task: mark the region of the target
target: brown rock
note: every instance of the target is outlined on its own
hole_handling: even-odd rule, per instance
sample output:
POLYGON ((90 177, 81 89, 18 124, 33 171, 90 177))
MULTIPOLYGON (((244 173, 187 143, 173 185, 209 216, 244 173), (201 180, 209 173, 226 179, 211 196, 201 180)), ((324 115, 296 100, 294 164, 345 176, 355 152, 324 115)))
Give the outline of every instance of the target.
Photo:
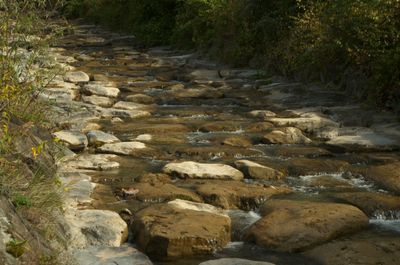
POLYGON ((210 181, 200 182, 194 182, 194 189, 199 195, 203 197, 204 201, 213 205, 226 209, 235 209, 237 208, 245 210, 251 210, 257 208, 269 198, 274 195, 281 194, 290 193, 291 189, 283 187, 266 186, 254 184, 248 184, 238 181, 210 181))
POLYGON ((203 254, 210 254, 223 247, 230 241, 231 225, 229 217, 221 213, 215 208, 210 205, 204 204, 196 204, 180 200, 176 200, 166 204, 156 204, 138 212, 134 217, 131 228, 133 233, 134 240, 143 251, 150 256, 158 258, 188 256, 203 254))
POLYGON ((372 167, 367 170, 366 177, 372 180, 384 188, 393 191, 397 193, 400 193, 400 162, 395 162, 397 163, 393 163, 385 165, 372 167))
POLYGON ((311 143, 311 140, 302 134, 301 130, 300 130, 294 127, 288 127, 284 128, 278 129, 272 131, 268 133, 263 136, 262 142, 268 144, 306 144, 311 143))
POLYGON ((238 136, 231 136, 233 137, 229 137, 222 141, 224 142, 221 142, 225 145, 227 145, 237 147, 248 147, 252 146, 252 145, 251 141, 247 138, 238 136))
POLYGON ((249 228, 245 235, 246 241, 253 241, 262 246, 279 251, 289 252, 302 250, 322 243, 333 239, 339 236, 355 232, 368 226, 368 217, 360 210, 354 206, 334 203, 320 203, 304 201, 276 200, 269 200, 261 208, 261 213, 264 217, 249 228))
POLYGON ((237 160, 239 161, 235 161, 235 166, 244 173, 246 177, 254 179, 274 180, 283 178, 284 174, 281 172, 272 168, 264 166, 254 162, 247 160, 237 160))
POLYGON ((312 159, 305 158, 294 158, 288 161, 288 170, 290 174, 295 176, 302 175, 315 174, 323 172, 324 173, 333 173, 342 172, 349 168, 350 166, 349 162, 338 160, 312 159))

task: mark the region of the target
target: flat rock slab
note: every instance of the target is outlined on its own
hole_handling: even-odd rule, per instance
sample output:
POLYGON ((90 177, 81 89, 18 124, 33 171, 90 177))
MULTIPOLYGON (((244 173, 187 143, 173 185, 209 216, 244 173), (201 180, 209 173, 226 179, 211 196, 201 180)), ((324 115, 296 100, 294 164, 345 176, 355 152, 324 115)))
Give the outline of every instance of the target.
POLYGON ((100 146, 100 145, 113 143, 120 142, 120 140, 115 136, 111 134, 98 130, 92 130, 87 133, 87 136, 89 144, 89 145, 96 146, 100 146))
POLYGON ((287 127, 285 128, 277 129, 270 132, 264 135, 262 139, 262 142, 268 144, 308 144, 312 142, 311 139, 310 139, 303 134, 302 131, 297 128, 293 127, 287 127))
POLYGON ((146 147, 147 146, 143 143, 135 141, 131 142, 122 142, 105 144, 96 149, 100 152, 109 153, 123 155, 130 155, 132 154, 136 151, 134 150, 145 149, 146 147))
POLYGON ((104 210, 67 210, 65 214, 65 219, 68 226, 67 229, 67 235, 69 239, 68 246, 71 248, 81 249, 90 246, 107 246, 118 247, 124 242, 125 242, 128 236, 128 230, 127 225, 125 222, 116 212, 104 210))
POLYGON ((287 252, 300 251, 331 240, 342 235, 353 233, 369 226, 369 218, 359 209, 351 205, 332 203, 320 203, 305 201, 275 200, 269 200, 261 207, 260 212, 264 217, 251 226, 245 235, 245 240, 254 242, 268 249, 287 252))
POLYGON ((139 118, 151 116, 151 113, 147 111, 143 110, 129 110, 110 108, 107 108, 103 109, 99 109, 101 113, 101 115, 105 118, 119 117, 120 118, 139 118))
POLYGON ((107 84, 89 83, 90 84, 86 84, 82 89, 83 92, 86 93, 93 95, 96 95, 106 97, 116 98, 120 94, 120 90, 119 89, 115 87, 107 86, 107 84))
POLYGON ((254 179, 275 180, 280 179, 284 177, 283 173, 275 169, 261 165, 252 161, 246 160, 239 160, 235 161, 235 166, 244 173, 246 177, 254 179))
POLYGON ((354 151, 355 150, 388 150, 397 149, 400 147, 400 143, 399 139, 396 140, 395 138, 381 133, 377 133, 370 131, 357 130, 351 135, 341 135, 334 138, 325 143, 329 145, 336 146, 354 151))
POLYGON ((163 169, 164 172, 168 174, 176 175, 181 178, 189 178, 212 179, 224 179, 239 180, 243 179, 243 173, 236 169, 228 165, 220 164, 209 164, 186 161, 188 162, 174 163, 170 163, 166 165, 163 169))
POLYGON ((189 184, 203 199, 207 203, 226 209, 232 209, 253 210, 257 208, 273 195, 290 193, 293 190, 283 187, 278 187, 244 183, 239 181, 217 180, 209 180, 205 181, 197 180, 189 184))
POLYGON ((92 170, 109 170, 119 168, 119 162, 114 161, 118 156, 110 154, 86 154, 88 155, 83 155, 69 159, 63 162, 62 163, 59 169, 62 172, 68 172, 92 170))
POLYGON ((92 201, 91 195, 95 186, 95 184, 91 182, 91 177, 85 174, 81 173, 76 173, 72 174, 66 174, 60 178, 64 186, 65 185, 66 194, 65 198, 68 205, 73 205, 86 204, 92 201))
POLYGON ((372 180, 384 188, 395 192, 400 195, 400 162, 395 162, 397 163, 393 163, 385 165, 378 166, 374 166, 368 169, 367 168, 366 177, 372 180))
POLYGON ((223 247, 230 241, 231 225, 230 218, 226 215, 220 213, 218 209, 210 205, 193 203, 193 202, 179 200, 164 204, 157 204, 140 211, 135 214, 131 227, 134 240, 143 251, 152 257, 160 258, 188 256, 206 254, 210 254, 223 247))
POLYGON ((80 71, 76 71, 74 72, 67 72, 64 77, 64 79, 66 82, 77 83, 85 82, 89 82, 90 78, 85 72, 80 71))
POLYGON ((83 95, 85 96, 82 96, 82 100, 83 102, 98 106, 107 108, 113 106, 114 102, 114 100, 113 99, 108 97, 94 95, 88 96, 83 95))
POLYGON ((153 264, 147 256, 136 249, 132 247, 128 246, 115 247, 97 246, 99 247, 90 247, 86 249, 82 250, 74 250, 72 253, 75 259, 79 265, 88 265, 92 264, 101 265, 112 265, 116 264, 121 265, 151 265, 153 264))
POLYGON ((64 143, 72 150, 81 150, 85 148, 88 144, 88 140, 85 134, 82 133, 78 131, 73 131, 64 130, 53 133, 53 136, 59 139, 64 143))
POLYGON ((260 261, 254 261, 245 259, 233 258, 221 258, 223 259, 212 260, 200 263, 199 265, 275 265, 272 263, 260 261))
POLYGON ((112 107, 118 109, 135 110, 139 110, 148 109, 149 107, 149 105, 147 105, 131 102, 123 101, 119 101, 112 107))

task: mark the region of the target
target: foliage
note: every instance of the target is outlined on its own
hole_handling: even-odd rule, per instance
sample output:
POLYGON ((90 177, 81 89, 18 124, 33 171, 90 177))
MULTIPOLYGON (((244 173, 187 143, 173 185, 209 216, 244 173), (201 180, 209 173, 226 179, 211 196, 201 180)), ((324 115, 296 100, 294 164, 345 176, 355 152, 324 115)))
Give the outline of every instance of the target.
POLYGON ((7 242, 6 247, 6 251, 12 255, 13 256, 17 258, 23 255, 26 250, 26 246, 27 241, 22 241, 14 240, 14 239, 7 242))
POLYGON ((383 107, 399 111, 400 93, 399 77, 400 53, 400 0, 337 0, 333 1, 289 0, 276 1, 268 0, 168 0, 156 1, 134 0, 130 1, 92 0, 71 0, 67 6, 69 14, 82 16, 96 22, 134 33, 147 44, 174 44, 180 47, 200 49, 210 55, 237 66, 250 64, 266 68, 296 79, 311 81, 331 82, 337 86, 348 90, 349 94, 369 101, 383 107))

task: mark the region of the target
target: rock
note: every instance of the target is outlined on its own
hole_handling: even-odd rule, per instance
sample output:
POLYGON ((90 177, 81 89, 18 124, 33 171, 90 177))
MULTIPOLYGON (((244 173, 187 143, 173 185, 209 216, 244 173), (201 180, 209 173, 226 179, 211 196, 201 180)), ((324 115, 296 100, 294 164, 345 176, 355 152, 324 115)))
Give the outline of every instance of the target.
POLYGON ((238 122, 224 121, 218 121, 220 122, 215 122, 203 124, 199 129, 199 131, 204 132, 223 132, 221 131, 228 132, 232 132, 241 130, 241 124, 236 123, 238 122))
POLYGON ((267 122, 259 122, 257 123, 253 123, 246 127, 246 132, 258 132, 271 131, 269 130, 275 126, 271 123, 267 122))
POLYGON ((225 209, 232 209, 253 210, 257 208, 273 195, 290 193, 292 189, 281 187, 267 186, 256 184, 247 184, 239 181, 215 180, 209 180, 205 181, 196 181, 190 186, 203 198, 205 202, 225 209))
POLYGON ((114 104, 114 100, 108 97, 99 96, 95 95, 90 95, 92 96, 82 96, 82 100, 83 102, 95 105, 102 107, 110 107, 114 104))
POLYGON ((107 118, 112 118, 116 117, 125 118, 140 118, 144 117, 151 116, 151 113, 147 111, 141 110, 128 110, 111 108, 107 108, 105 109, 100 109, 102 117, 107 118))
POLYGON ((119 96, 120 91, 119 89, 115 87, 107 86, 101 83, 89 83, 84 86, 82 90, 84 90, 82 91, 91 95, 96 95, 106 97, 110 97, 115 98, 119 96))
POLYGON ((99 130, 92 130, 87 133, 87 136, 89 144, 90 145, 95 146, 99 146, 104 144, 120 142, 120 141, 118 138, 111 134, 109 134, 99 130))
POLYGON ((66 192, 65 201, 66 199, 66 205, 74 205, 76 206, 80 204, 86 204, 92 201, 91 195, 95 186, 95 184, 91 182, 91 177, 85 174, 79 173, 74 173, 70 174, 66 174, 60 178, 65 188, 66 192))
POLYGON ((95 130, 97 130, 101 129, 101 125, 97 123, 91 122, 90 122, 86 124, 86 126, 81 129, 82 132, 87 134, 87 132, 95 130))
POLYGON ((275 117, 276 115, 277 114, 273 112, 268 110, 254 110, 250 112, 249 111, 249 116, 259 118, 266 118, 275 117))
POLYGON ((111 117, 111 123, 114 124, 123 123, 124 122, 121 118, 117 117, 113 117, 112 119, 111 117))
POLYGON ((350 164, 345 161, 329 159, 316 159, 304 158, 301 157, 297 158, 293 158, 288 161, 288 170, 289 174, 293 176, 318 174, 323 173, 336 173, 343 172, 350 168, 350 164))
POLYGON ((150 141, 152 140, 152 136, 149 134, 140 134, 142 135, 138 135, 135 139, 135 140, 140 141, 150 141))
POLYGON ((339 127, 338 123, 319 113, 315 112, 307 112, 307 110, 303 111, 302 109, 298 111, 292 111, 294 115, 298 115, 301 117, 279 118, 275 117, 267 119, 268 121, 279 127, 295 127, 303 131, 308 133, 313 134, 324 128, 329 127, 339 127))
POLYGON ((252 146, 252 144, 250 140, 244 137, 235 136, 231 136, 223 140, 222 144, 237 147, 248 147, 252 146))
POLYGON ((275 180, 280 179, 284 177, 284 174, 281 172, 272 168, 264 166, 254 162, 247 160, 238 160, 236 161, 235 162, 235 166, 244 173, 246 177, 254 179, 275 180))
POLYGON ((80 71, 77 71, 73 72, 67 72, 64 77, 64 79, 66 82, 77 83, 85 82, 89 82, 90 78, 89 77, 85 72, 80 71))
POLYGON ((146 148, 146 145, 143 143, 134 141, 132 142, 122 142, 105 144, 96 149, 98 150, 97 151, 108 153, 124 155, 129 155, 133 154, 135 150, 142 149, 146 148))
POLYGON ((104 246, 90 247, 86 249, 80 250, 75 250, 72 252, 75 259, 78 265, 89 265, 87 264, 106 265, 114 264, 123 265, 151 265, 153 264, 147 256, 139 251, 132 247, 127 245, 128 246, 114 247, 108 247, 104 246))
POLYGON ((387 194, 383 193, 369 192, 342 192, 338 193, 334 193, 330 195, 332 197, 345 203, 351 204, 359 208, 364 212, 370 217, 383 212, 396 211, 400 211, 400 197, 387 194))
POLYGON ((129 102, 123 101, 119 101, 112 107, 118 109, 135 110, 149 109, 148 105, 138 104, 140 103, 129 102))
POLYGON ((268 144, 306 144, 311 143, 311 140, 305 136, 303 134, 299 129, 292 127, 287 127, 285 128, 277 129, 270 132, 264 135, 262 139, 262 142, 268 144))
POLYGON ((107 246, 118 247, 124 242, 125 242, 128 236, 128 230, 127 225, 116 212, 103 210, 67 210, 65 213, 65 220, 68 225, 67 229, 67 233, 69 240, 68 244, 69 248, 74 248, 79 249, 86 248, 90 246, 107 246))
POLYGON ((392 163, 384 165, 369 167, 371 168, 367 169, 366 176, 367 178, 372 180, 382 187, 388 190, 390 190, 397 193, 398 195, 400 192, 400 162, 395 162, 397 163, 392 163))
POLYGON ((386 265, 396 265, 400 259, 400 241, 398 236, 381 236, 366 234, 368 235, 355 236, 341 240, 336 240, 314 248, 302 254, 311 258, 320 264, 325 265, 345 265, 349 264, 356 265, 375 265, 379 264, 386 265))
POLYGON ((155 204, 136 213, 133 219, 131 228, 134 240, 143 251, 152 257, 159 258, 189 256, 206 254, 210 254, 226 245, 230 240, 231 225, 229 216, 219 213, 218 209, 210 205, 187 202, 179 200, 166 204, 155 204))
POLYGON ((64 130, 53 133, 53 136, 59 139, 68 146, 71 150, 78 151, 83 149, 88 146, 88 141, 86 135, 80 132, 76 131, 73 131, 64 130))
POLYGON ((155 99, 153 97, 143 94, 137 94, 133 95, 130 95, 125 98, 126 101, 128 101, 137 103, 142 104, 153 104, 155 103, 155 99))
POLYGON ((201 197, 195 193, 189 190, 177 187, 173 185, 168 183, 156 182, 144 182, 138 183, 132 185, 131 187, 139 191, 135 194, 134 198, 140 201, 147 203, 159 203, 168 201, 176 199, 183 199, 196 202, 202 202, 201 197))
POLYGON ((326 142, 326 144, 342 148, 346 150, 356 151, 361 150, 390 150, 397 149, 400 145, 400 141, 393 136, 387 135, 385 133, 381 133, 375 132, 366 128, 356 128, 352 130, 340 132, 340 135, 326 142))
POLYGON ((261 207, 260 211, 263 218, 250 227, 245 236, 246 241, 253 241, 266 248, 281 251, 290 252, 303 250, 322 243, 326 242, 342 235, 353 233, 362 229, 368 227, 368 218, 362 211, 355 207, 350 205, 333 203, 322 203, 303 201, 275 200, 269 200, 261 207))
POLYGON ((220 258, 222 259, 212 260, 200 263, 199 265, 274 265, 273 263, 258 261, 254 261, 245 259, 233 258, 220 258))
POLYGON ((79 155, 81 156, 71 158, 61 164, 60 168, 60 172, 74 172, 74 170, 78 171, 93 170, 108 170, 112 169, 119 168, 119 162, 112 161, 118 157, 116 155, 104 154, 96 154, 94 155, 90 154, 85 155, 79 155))
POLYGON ((226 179, 239 180, 243 179, 243 174, 238 170, 230 166, 222 164, 212 164, 198 163, 190 161, 185 162, 175 163, 170 163, 165 166, 163 170, 166 174, 176 175, 181 178, 189 178, 212 179, 226 179))

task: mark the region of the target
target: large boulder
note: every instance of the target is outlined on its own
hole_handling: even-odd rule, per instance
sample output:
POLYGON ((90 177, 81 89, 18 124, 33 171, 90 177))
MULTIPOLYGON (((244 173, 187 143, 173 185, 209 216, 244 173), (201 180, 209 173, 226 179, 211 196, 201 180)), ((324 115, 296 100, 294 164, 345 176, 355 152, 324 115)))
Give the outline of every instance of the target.
POLYGON ((168 174, 176 175, 181 178, 188 178, 211 179, 224 179, 239 180, 243 179, 243 174, 238 170, 228 165, 220 164, 212 164, 200 163, 189 161, 184 162, 176 163, 170 163, 164 166, 163 171, 168 174))
POLYGON ((120 140, 115 136, 111 134, 98 130, 92 130, 87 133, 89 144, 89 145, 98 146, 105 144, 112 143, 120 142, 120 140))
POLYGON ((131 227, 134 240, 141 249, 150 256, 158 258, 188 256, 203 254, 210 254, 226 245, 230 240, 231 225, 230 218, 219 210, 211 205, 196 203, 180 200, 176 200, 165 204, 157 204, 144 209, 136 213, 133 219, 131 227))
POLYGON ((244 210, 252 210, 257 208, 273 195, 290 193, 291 189, 282 187, 278 187, 253 184, 248 184, 238 181, 206 180, 208 181, 195 181, 192 185, 193 189, 201 196, 203 197, 204 201, 213 205, 226 209, 234 209, 238 208, 244 210))
POLYGON ((131 142, 123 142, 111 143, 105 144, 97 148, 97 150, 104 153, 108 153, 124 155, 129 155, 133 154, 136 150, 138 150, 146 148, 146 145, 143 143, 135 141, 131 142))
POLYGON ((82 132, 74 131, 73 131, 64 130, 53 133, 53 136, 57 138, 67 145, 71 150, 81 150, 85 148, 88 144, 88 140, 85 134, 81 133, 82 132))
POLYGON ((305 201, 277 200, 269 200, 261 208, 261 215, 264 217, 250 227, 245 236, 246 241, 253 241, 265 248, 288 252, 299 251, 328 241, 340 236, 358 231, 368 226, 368 218, 362 211, 355 207, 350 205, 333 203, 321 203, 305 201))
POLYGON ((393 191, 397 193, 400 193, 400 162, 395 162, 397 163, 393 163, 379 166, 374 166, 368 169, 366 173, 366 177, 372 180, 385 189, 393 191))
POLYGON ((235 166, 244 173, 246 177, 254 179, 270 180, 274 180, 283 178, 284 174, 281 172, 275 169, 261 165, 257 163, 247 160, 238 160, 236 161, 235 162, 235 166))
POLYGON ((200 263, 199 265, 273 265, 275 264, 267 262, 259 261, 254 261, 245 259, 235 258, 220 258, 222 259, 212 260, 200 263))
POLYGON ((298 129, 294 127, 284 127, 286 128, 282 128, 274 130, 264 135, 262 139, 262 142, 268 144, 307 144, 313 142, 308 138, 298 129))

